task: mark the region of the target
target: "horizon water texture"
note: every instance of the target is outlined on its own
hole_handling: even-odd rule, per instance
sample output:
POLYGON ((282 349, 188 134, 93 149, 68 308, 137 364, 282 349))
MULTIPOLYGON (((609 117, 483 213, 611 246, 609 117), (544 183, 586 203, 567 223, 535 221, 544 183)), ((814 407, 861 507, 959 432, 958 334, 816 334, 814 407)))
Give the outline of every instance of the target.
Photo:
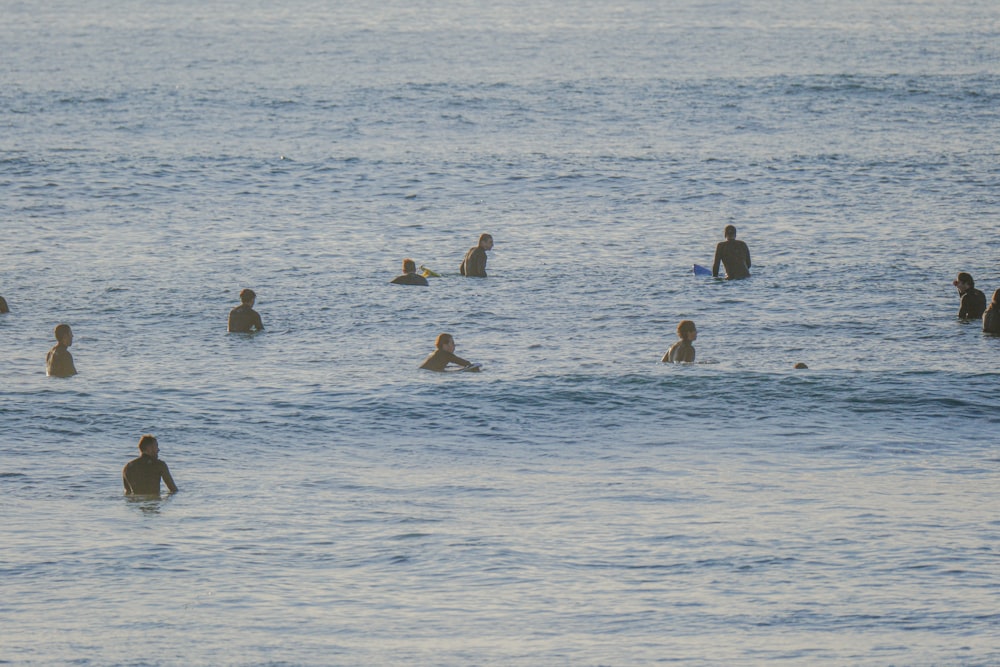
POLYGON ((1000 7, 989 1, 443 2, 0 2, 0 291, 12 308, 0 320, 0 665, 993 665, 1000 664, 997 339, 958 319, 954 275, 967 270, 987 296, 1000 286, 1000 7), (181 493, 157 499, 125 499, 119 474, 144 432, 155 433, 181 493), (725 224, 734 224, 753 255, 752 279, 731 282, 691 276, 692 263, 709 264, 725 224), (441 331, 455 335, 458 355, 483 364, 483 373, 434 374, 417 369, 441 331), (242 287, 254 288, 267 331, 253 336, 225 333, 226 316, 242 287), (43 361, 59 322, 73 326, 77 377, 46 378, 43 361), (659 363, 682 318, 697 322, 696 365, 659 363), (483 231, 495 237, 485 280, 458 277, 460 259, 483 231), (406 256, 443 274, 426 288, 389 286, 406 256))

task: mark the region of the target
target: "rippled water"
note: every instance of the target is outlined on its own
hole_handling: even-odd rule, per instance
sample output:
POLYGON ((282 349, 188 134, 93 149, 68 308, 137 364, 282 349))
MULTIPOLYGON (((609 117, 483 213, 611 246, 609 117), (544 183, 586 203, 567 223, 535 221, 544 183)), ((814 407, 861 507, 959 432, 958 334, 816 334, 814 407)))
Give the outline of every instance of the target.
POLYGON ((1000 14, 992 2, 695 3, 357 3, 102 3, 0 3, 4 67, 0 68, 0 291, 13 310, 0 319, 0 662, 15 664, 742 664, 992 665, 998 662, 997 340, 956 319, 955 273, 968 270, 988 294, 998 287, 1000 14), (160 500, 124 500, 119 472, 143 432, 155 433, 182 493, 160 500), (751 246, 754 278, 731 283, 691 277, 691 263, 708 263, 727 223, 751 246), (434 375, 416 369, 442 330, 455 334, 459 355, 484 364, 483 374, 434 375), (45 378, 43 360, 58 322, 73 325, 76 378, 45 378), (269 330, 259 336, 226 335, 225 315, 248 285, 269 330), (658 363, 681 318, 698 322, 698 365, 679 368, 658 363), (484 230, 497 238, 485 281, 456 276, 462 256, 484 230), (406 255, 445 274, 425 290, 387 285, 406 255))

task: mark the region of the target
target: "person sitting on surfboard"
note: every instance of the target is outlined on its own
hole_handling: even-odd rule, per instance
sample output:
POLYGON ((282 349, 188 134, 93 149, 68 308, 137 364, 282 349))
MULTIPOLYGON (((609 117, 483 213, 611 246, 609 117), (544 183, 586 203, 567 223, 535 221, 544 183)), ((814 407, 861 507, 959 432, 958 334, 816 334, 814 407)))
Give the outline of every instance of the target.
POLYGON ((713 277, 718 277, 719 273, 720 261, 724 266, 727 280, 750 278, 751 259, 748 247, 743 241, 736 240, 737 229, 732 225, 727 225, 724 230, 725 241, 718 243, 716 250, 712 270, 713 277))
POLYGON ((692 344, 697 337, 697 330, 694 322, 690 320, 682 320, 677 327, 677 333, 679 340, 670 347, 661 360, 664 363, 694 362, 695 358, 695 350, 692 344))
POLYGON ((461 358, 454 354, 455 344, 453 337, 447 333, 442 333, 437 338, 435 344, 436 350, 425 359, 419 368, 440 372, 444 371, 449 364, 454 364, 460 366, 463 370, 478 371, 479 369, 478 365, 461 358))
POLYGON ((254 291, 250 289, 243 289, 240 293, 241 305, 232 309, 229 315, 228 324, 228 331, 247 333, 254 330, 261 331, 264 329, 260 315, 252 308, 255 302, 256 295, 254 291))
POLYGON ((461 275, 469 277, 487 277, 486 270, 487 257, 486 251, 493 249, 493 237, 489 234, 485 233, 480 236, 478 245, 468 251, 460 266, 460 271, 461 275))
POLYGON ((986 307, 986 298, 983 292, 974 287, 974 280, 970 274, 965 272, 960 272, 953 284, 957 289, 961 298, 960 307, 958 317, 962 319, 977 319, 982 317, 986 307))
POLYGON ((414 260, 407 258, 402 261, 402 267, 403 273, 389 282, 392 284, 413 285, 428 286, 429 283, 425 277, 416 273, 416 265, 414 260))

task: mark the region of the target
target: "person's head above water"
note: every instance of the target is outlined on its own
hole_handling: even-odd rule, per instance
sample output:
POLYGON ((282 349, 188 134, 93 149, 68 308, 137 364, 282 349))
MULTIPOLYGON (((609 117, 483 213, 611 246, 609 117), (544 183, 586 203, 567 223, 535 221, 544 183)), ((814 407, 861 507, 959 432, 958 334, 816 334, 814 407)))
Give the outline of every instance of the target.
POLYGON ((416 273, 416 265, 414 260, 407 258, 402 260, 402 269, 403 273, 416 273))
POLYGON ((494 241, 492 236, 487 233, 483 233, 480 237, 478 243, 478 247, 488 250, 492 249, 494 241))
POLYGON ((1000 307, 1000 289, 997 289, 994 293, 992 297, 992 304, 996 307, 1000 307))
POLYGON ((138 448, 142 454, 146 454, 156 458, 159 450, 157 438, 150 434, 146 434, 141 437, 138 444, 138 448))
POLYGON ((695 340, 697 335, 696 327, 694 322, 690 320, 682 320, 677 327, 677 334, 678 338, 688 340, 695 340))
POLYGON ((256 293, 252 289, 246 288, 241 291, 239 296, 242 303, 246 305, 253 305, 255 301, 256 297, 256 293))
POLYGON ((56 326, 54 330, 54 334, 57 341, 68 348, 72 343, 73 335, 70 325, 63 323, 56 326))
POLYGON ((732 225, 727 225, 724 229, 724 235, 726 239, 735 239, 737 234, 736 226, 732 225))
POLYGON ((960 284, 965 284, 965 289, 974 288, 974 280, 970 274, 965 272, 960 272, 955 280, 952 284, 961 290, 963 286, 960 284))
POLYGON ((454 340, 452 335, 447 333, 440 333, 437 338, 435 344, 436 349, 446 349, 450 347, 451 349, 446 351, 454 351, 454 340))

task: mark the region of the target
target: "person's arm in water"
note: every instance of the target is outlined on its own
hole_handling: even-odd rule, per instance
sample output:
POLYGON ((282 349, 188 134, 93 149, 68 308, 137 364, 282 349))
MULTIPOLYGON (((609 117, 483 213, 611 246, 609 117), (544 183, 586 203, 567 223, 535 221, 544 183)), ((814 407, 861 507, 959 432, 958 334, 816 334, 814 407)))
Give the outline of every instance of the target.
POLYGON ((746 243, 742 243, 745 256, 745 264, 748 270, 751 266, 751 259, 749 249, 746 243))
POLYGON ((253 324, 257 329, 259 331, 264 331, 264 326, 262 320, 258 312, 253 311, 253 317, 254 319, 253 324))
POLYGON ((169 469, 166 463, 160 460, 161 468, 161 476, 163 481, 171 493, 176 493, 178 489, 169 471, 169 469))
POLYGON ((717 245, 712 268, 712 273, 713 277, 718 277, 720 264, 722 259, 724 242, 717 243, 717 245))
POLYGON ((131 495, 133 494, 133 490, 130 484, 126 474, 127 464, 122 471, 122 480, 124 488, 125 493, 131 495))

